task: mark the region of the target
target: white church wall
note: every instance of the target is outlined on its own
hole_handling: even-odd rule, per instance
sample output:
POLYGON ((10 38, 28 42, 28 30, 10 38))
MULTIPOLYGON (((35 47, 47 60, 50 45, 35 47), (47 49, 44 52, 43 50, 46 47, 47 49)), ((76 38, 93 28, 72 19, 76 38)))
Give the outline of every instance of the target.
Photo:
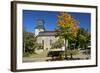
POLYGON ((44 49, 48 49, 48 51, 51 47, 50 42, 51 39, 51 43, 55 43, 53 42, 57 41, 58 38, 55 38, 55 36, 39 36, 37 39, 38 44, 39 43, 42 43, 42 40, 44 40, 44 49))
POLYGON ((37 29, 35 29, 35 35, 36 37, 39 33, 39 30, 37 29))
POLYGON ((44 31, 44 29, 35 29, 35 35, 36 37, 39 33, 40 32, 44 31))

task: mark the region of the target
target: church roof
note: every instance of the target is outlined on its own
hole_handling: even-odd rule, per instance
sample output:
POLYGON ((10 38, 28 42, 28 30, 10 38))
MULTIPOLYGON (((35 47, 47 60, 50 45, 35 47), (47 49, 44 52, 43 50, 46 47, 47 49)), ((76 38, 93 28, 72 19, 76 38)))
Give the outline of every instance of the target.
POLYGON ((39 35, 37 36, 55 36, 56 34, 56 32, 54 31, 42 31, 44 32, 39 32, 39 35))

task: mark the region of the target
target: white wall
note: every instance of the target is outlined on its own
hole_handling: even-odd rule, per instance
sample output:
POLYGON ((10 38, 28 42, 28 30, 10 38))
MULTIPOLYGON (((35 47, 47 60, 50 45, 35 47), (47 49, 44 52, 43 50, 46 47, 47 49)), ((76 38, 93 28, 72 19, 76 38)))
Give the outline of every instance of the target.
MULTIPOLYGON (((10 7, 11 9, 10 5, 10 1, 12 0, 0 0, 0 73, 12 73, 10 70, 10 7)), ((85 68, 69 69, 56 70, 52 70, 48 71, 50 70, 44 71, 35 71, 34 73, 54 73, 52 72, 61 73, 88 73, 86 72, 91 73, 99 73, 100 71, 100 64, 99 67, 85 68)), ((99 5, 99 7, 100 7, 99 3, 100 4, 99 0, 29 0, 32 1, 44 2, 48 2, 57 3, 55 2, 59 3, 63 3, 67 4, 65 3, 78 4, 95 5, 99 5)), ((98 31, 100 31, 100 25, 98 25, 98 29, 99 27, 98 31)), ((99 54, 98 52, 99 56, 100 56, 100 49, 98 48, 99 54)), ((100 38, 98 38, 98 43, 100 43, 99 40, 100 42, 100 38)), ((28 73, 32 73, 34 72, 32 71, 30 72, 25 72, 28 73)), ((100 57, 99 58, 99 65, 100 63, 100 57)), ((100 37, 100 33, 98 34, 99 36, 97 37, 100 37)), ((100 13, 100 9, 99 12, 97 13, 100 13)), ((99 17, 100 15, 100 14, 98 15, 99 17)), ((100 24, 100 21, 99 22, 100 24)))

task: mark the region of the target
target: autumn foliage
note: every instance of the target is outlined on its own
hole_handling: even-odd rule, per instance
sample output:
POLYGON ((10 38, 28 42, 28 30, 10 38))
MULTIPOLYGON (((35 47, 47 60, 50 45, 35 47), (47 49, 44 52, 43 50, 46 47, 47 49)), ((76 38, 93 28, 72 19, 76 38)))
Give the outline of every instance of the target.
POLYGON ((57 31, 59 35, 61 35, 66 38, 67 37, 69 36, 76 37, 77 35, 78 26, 79 22, 77 22, 71 14, 64 12, 60 12, 58 16, 57 17, 57 25, 58 27, 56 31, 57 31))

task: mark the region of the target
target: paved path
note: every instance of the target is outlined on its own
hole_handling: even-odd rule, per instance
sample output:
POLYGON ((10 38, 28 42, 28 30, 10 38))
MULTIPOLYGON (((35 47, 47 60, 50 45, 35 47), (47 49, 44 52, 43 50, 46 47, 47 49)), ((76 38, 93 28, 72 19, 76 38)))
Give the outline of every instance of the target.
POLYGON ((23 60, 23 62, 40 62, 45 61, 49 59, 51 59, 51 57, 39 58, 30 58, 24 57, 23 60))
POLYGON ((25 57, 23 58, 23 62, 34 62, 37 61, 35 62, 42 61, 46 61, 46 60, 51 58, 49 57, 47 57, 47 53, 49 52, 45 50, 39 54, 35 54, 30 56, 31 57, 25 57))
MULTIPOLYGON (((36 54, 32 55, 29 57, 25 57, 23 58, 23 62, 36 62, 45 61, 49 59, 51 59, 51 57, 47 57, 48 50, 47 52, 46 50, 40 53, 41 54, 36 54)), ((79 53, 78 55, 73 55, 74 60, 75 59, 78 59, 83 60, 92 58, 89 56, 91 55, 87 55, 85 54, 79 53)), ((70 57, 70 56, 69 55, 69 57, 70 57)))
POLYGON ((72 58, 78 58, 82 60, 83 59, 90 59, 91 58, 90 55, 86 55, 81 53, 77 55, 72 56, 74 57, 72 58))

